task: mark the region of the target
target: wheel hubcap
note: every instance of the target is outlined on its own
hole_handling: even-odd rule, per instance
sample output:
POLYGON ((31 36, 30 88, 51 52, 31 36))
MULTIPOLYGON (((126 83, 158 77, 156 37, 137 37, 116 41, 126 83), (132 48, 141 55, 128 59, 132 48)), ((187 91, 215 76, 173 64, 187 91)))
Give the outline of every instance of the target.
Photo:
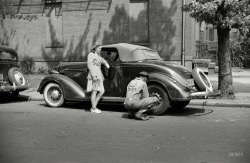
POLYGON ((51 92, 50 97, 53 101, 55 101, 59 99, 60 98, 60 94, 59 90, 55 89, 54 88, 51 92))
POLYGON ((16 80, 20 85, 24 85, 25 83, 23 75, 19 72, 15 72, 14 75, 14 77, 16 80))

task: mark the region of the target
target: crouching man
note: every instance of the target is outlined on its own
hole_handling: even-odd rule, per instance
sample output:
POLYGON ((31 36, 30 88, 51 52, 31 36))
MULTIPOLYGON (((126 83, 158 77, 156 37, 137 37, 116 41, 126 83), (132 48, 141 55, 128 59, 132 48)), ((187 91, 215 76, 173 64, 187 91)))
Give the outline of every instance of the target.
POLYGON ((130 118, 134 118, 138 120, 148 120, 149 118, 147 114, 150 112, 152 112, 152 107, 160 103, 160 99, 161 100, 158 94, 155 94, 150 97, 149 96, 148 88, 146 83, 149 77, 149 75, 147 72, 143 71, 138 74, 138 77, 137 77, 131 81, 130 82, 127 87, 127 89, 126 98, 124 103, 125 107, 128 111, 128 117, 130 118))

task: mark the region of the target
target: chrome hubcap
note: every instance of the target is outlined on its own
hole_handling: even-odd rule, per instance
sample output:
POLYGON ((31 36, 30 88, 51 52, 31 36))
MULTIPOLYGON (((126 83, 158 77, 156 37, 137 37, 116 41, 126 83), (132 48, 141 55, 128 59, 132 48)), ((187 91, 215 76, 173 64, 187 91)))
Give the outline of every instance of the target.
POLYGON ((51 92, 50 97, 53 101, 58 100, 60 96, 60 94, 59 90, 55 89, 54 88, 51 92))
POLYGON ((16 80, 20 85, 24 85, 25 83, 23 75, 19 72, 15 72, 14 75, 14 77, 16 80))

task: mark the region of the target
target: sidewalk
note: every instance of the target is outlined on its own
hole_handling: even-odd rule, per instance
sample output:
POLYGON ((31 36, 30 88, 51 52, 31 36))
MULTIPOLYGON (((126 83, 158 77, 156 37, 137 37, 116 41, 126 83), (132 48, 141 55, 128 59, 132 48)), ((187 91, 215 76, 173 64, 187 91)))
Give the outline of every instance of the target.
MULTIPOLYGON (((244 69, 234 68, 233 71, 233 81, 235 93, 236 98, 233 100, 220 100, 211 98, 205 99, 192 99, 189 105, 211 106, 235 107, 249 107, 250 109, 250 69, 244 69)), ((26 97, 30 100, 38 101, 42 101, 43 99, 43 95, 37 92, 40 82, 46 75, 32 74, 27 76, 30 82, 30 89, 19 93, 21 95, 26 97)), ((218 90, 218 74, 213 74, 208 76, 213 86, 214 90, 218 90)))

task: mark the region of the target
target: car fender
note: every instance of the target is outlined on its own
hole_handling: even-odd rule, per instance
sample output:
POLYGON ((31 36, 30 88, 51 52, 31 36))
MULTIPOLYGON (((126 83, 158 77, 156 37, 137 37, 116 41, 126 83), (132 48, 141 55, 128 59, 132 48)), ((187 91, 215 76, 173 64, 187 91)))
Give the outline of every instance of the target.
POLYGON ((75 100, 79 101, 80 100, 84 100, 86 97, 86 93, 80 85, 70 78, 66 76, 59 74, 51 74, 43 78, 43 79, 40 83, 39 87, 37 91, 41 93, 39 94, 43 94, 44 89, 47 84, 50 83, 57 83, 61 86, 64 93, 64 98, 67 100, 75 100))
POLYGON ((179 83, 174 79, 169 76, 165 75, 166 74, 156 73, 150 73, 150 77, 148 83, 149 86, 152 83, 157 83, 163 86, 166 90, 169 96, 170 100, 176 101, 180 101, 189 100, 191 99, 191 92, 185 87, 181 84, 179 83))

